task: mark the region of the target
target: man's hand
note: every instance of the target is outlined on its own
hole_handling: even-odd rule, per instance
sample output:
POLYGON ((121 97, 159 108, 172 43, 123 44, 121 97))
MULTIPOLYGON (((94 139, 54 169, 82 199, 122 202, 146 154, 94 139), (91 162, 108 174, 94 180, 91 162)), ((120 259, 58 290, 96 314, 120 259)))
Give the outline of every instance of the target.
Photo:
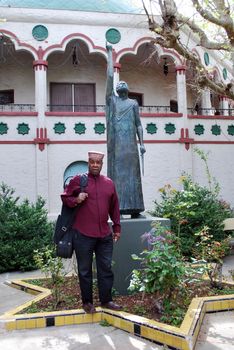
POLYGON ((120 235, 122 234, 119 233, 113 233, 113 241, 116 242, 120 239, 120 235))
POLYGON ((79 204, 83 202, 88 196, 88 194, 84 192, 82 192, 77 196, 76 200, 77 198, 77 203, 79 204))

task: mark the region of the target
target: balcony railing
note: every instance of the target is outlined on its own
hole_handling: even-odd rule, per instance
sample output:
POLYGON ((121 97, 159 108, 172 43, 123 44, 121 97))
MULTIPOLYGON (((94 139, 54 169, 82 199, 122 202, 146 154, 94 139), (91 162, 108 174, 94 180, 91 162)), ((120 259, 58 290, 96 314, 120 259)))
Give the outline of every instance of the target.
POLYGON ((50 112, 103 112, 104 114, 105 110, 105 105, 67 105, 57 104, 59 105, 52 104, 48 104, 47 107, 47 111, 50 112))
MULTIPOLYGON (((97 112, 104 113, 105 111, 105 105, 53 105, 49 105, 51 104, 47 105, 47 112, 87 112, 85 113, 93 112, 97 112)), ((33 104, 0 104, 0 112, 35 112, 35 105, 33 104)), ((141 106, 139 107, 140 113, 177 113, 170 110, 170 106, 153 106, 150 105, 146 106, 141 106)))
MULTIPOLYGON (((52 104, 54 105, 47 105, 47 111, 54 112, 101 112, 105 113, 105 105, 56 105, 52 104)), ((170 113, 170 106, 141 106, 139 107, 140 113, 170 113)))
POLYGON ((35 112, 35 105, 33 104, 0 104, 0 112, 35 112))
POLYGON ((217 115, 226 116, 234 116, 234 109, 224 109, 206 108, 200 108, 196 109, 192 108, 188 108, 188 114, 193 115, 201 115, 206 116, 210 115, 219 116, 217 115))

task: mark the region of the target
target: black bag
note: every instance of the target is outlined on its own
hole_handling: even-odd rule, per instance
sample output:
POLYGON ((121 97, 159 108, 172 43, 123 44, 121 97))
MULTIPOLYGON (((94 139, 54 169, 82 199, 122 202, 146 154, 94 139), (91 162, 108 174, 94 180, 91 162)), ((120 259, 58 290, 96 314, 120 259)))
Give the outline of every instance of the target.
MULTIPOLYGON (((76 213, 79 208, 79 205, 74 208, 67 207, 63 203, 62 207, 61 212, 58 216, 55 227, 54 235, 53 239, 56 246, 56 256, 67 259, 72 257, 73 252, 72 235, 72 225, 75 218, 76 213)), ((81 193, 87 185, 88 179, 88 174, 82 174, 80 178, 80 181, 81 193)))

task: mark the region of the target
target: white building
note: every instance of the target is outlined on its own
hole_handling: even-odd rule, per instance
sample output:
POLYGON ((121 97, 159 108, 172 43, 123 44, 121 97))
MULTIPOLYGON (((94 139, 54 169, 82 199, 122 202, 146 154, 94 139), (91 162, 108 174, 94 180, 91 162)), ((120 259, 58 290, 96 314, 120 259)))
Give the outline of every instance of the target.
MULTIPOLYGON (((188 83, 192 78, 192 72, 188 70, 183 60, 176 52, 157 47, 157 53, 151 60, 147 60, 154 47, 151 42, 154 35, 148 30, 147 17, 141 13, 126 0, 90 1, 61 1, 5 0, 0 2, 1 17, 0 28, 0 181, 14 188, 19 196, 34 201, 39 194, 45 198, 49 212, 52 217, 57 214, 61 207, 60 196, 64 180, 72 174, 86 170, 88 150, 95 149, 106 153, 106 132, 104 108, 105 100, 106 66, 106 40, 113 43, 115 67, 115 81, 124 80, 128 83, 131 97, 137 98, 141 107, 141 114, 146 150, 144 175, 142 179, 145 205, 146 209, 152 209, 154 200, 159 198, 158 189, 169 183, 178 188, 178 179, 183 171, 191 173, 194 180, 207 185, 207 180, 203 164, 194 151, 194 147, 198 147, 206 152, 210 150, 209 163, 211 174, 220 182, 222 198, 234 205, 233 161, 234 125, 233 106, 225 96, 216 96, 208 90, 203 91, 200 97, 195 94, 188 83)), ((221 61, 217 53, 197 49, 195 39, 182 32, 185 41, 213 75, 215 79, 227 82, 232 80, 230 63, 221 61)), ((106 174, 106 161, 102 172, 106 174)))

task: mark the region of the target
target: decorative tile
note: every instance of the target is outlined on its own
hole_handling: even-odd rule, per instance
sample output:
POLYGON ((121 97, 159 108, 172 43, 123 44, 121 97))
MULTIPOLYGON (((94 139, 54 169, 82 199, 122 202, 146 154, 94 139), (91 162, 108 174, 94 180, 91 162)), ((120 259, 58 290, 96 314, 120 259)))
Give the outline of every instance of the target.
POLYGON ((29 132, 30 128, 29 128, 28 124, 24 123, 20 123, 19 125, 18 123, 17 131, 18 129, 18 134, 23 134, 21 135, 29 134, 29 132))
POLYGON ((0 135, 7 134, 8 130, 8 125, 5 123, 1 122, 0 125, 0 135))
POLYGON ((157 129, 158 129, 155 123, 148 123, 146 127, 147 133, 151 134, 155 134, 157 133, 157 129))
POLYGON ((95 133, 98 134, 104 134, 105 132, 106 127, 105 127, 104 123, 96 123, 94 127, 95 133))
POLYGON ((83 123, 76 123, 74 128, 75 132, 75 133, 80 134, 85 134, 86 128, 85 124, 83 123))
POLYGON ((204 126, 200 124, 196 124, 198 125, 195 125, 194 130, 195 134, 198 135, 203 135, 205 130, 204 126))
POLYGON ((212 134, 216 136, 220 135, 221 133, 221 127, 220 126, 216 124, 217 125, 212 125, 211 130, 212 134))
POLYGON ((64 123, 59 122, 55 124, 53 130, 54 128, 54 132, 57 134, 61 134, 65 133, 66 128, 64 123))
POLYGON ((233 125, 229 125, 227 130, 229 135, 234 136, 234 125, 232 124, 233 125))
POLYGON ((166 133, 169 134, 174 134, 176 129, 175 124, 171 123, 167 123, 165 126, 165 128, 164 128, 166 133))

